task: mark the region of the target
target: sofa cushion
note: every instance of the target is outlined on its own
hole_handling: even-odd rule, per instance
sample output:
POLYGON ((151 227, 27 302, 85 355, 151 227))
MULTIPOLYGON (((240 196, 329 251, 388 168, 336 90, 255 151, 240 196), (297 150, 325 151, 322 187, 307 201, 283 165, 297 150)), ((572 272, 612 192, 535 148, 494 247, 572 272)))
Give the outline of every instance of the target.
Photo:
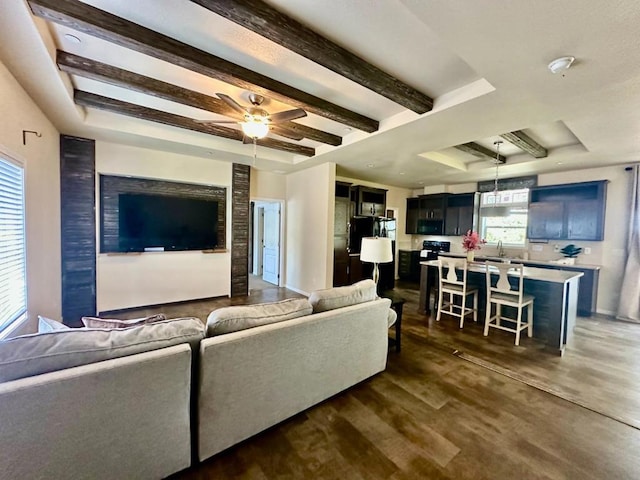
POLYGON ((71 328, 58 321, 47 318, 42 316, 38 316, 38 333, 52 332, 58 330, 65 330, 71 328))
POLYGON ((338 287, 323 290, 313 291, 309 297, 309 300, 313 308, 313 312, 317 313, 375 300, 377 296, 375 281, 368 279, 356 283, 350 286, 338 287))
POLYGON ((33 334, 16 337, 0 342, 0 382, 2 382, 110 359, 162 348, 188 342, 196 352, 200 341, 204 336, 204 325, 198 318, 180 318, 121 329, 101 329, 73 328, 38 334, 33 334))
POLYGON ((94 317, 82 317, 82 321, 85 327, 92 328, 126 328, 134 326, 157 322, 166 320, 166 316, 161 313, 149 316, 125 320, 94 317))
POLYGON ((279 302, 240 306, 225 307, 211 312, 207 320, 207 336, 214 336, 242 330, 254 327, 283 321, 311 314, 312 308, 309 302, 306 298, 297 298, 284 300, 279 302))

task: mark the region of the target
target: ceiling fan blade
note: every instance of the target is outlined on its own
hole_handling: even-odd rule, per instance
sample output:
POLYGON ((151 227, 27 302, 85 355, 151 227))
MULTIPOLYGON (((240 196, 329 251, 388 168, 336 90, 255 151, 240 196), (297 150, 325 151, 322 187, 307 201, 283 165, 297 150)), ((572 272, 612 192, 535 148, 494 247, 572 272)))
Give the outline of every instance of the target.
POLYGON ((216 97, 217 96, 228 105, 235 110, 243 114, 248 113, 248 111, 234 100, 234 99, 227 95, 222 93, 216 93, 216 97))
POLYGON ((305 136, 296 131, 283 125, 272 125, 271 128, 274 133, 281 136, 295 140, 304 140, 305 136))
POLYGON ((271 123, 278 123, 292 120, 300 118, 307 116, 307 114, 304 110, 300 109, 294 109, 272 114, 269 117, 271 123))
POLYGON ((238 121, 234 121, 230 120, 229 121, 225 120, 218 121, 214 120, 203 120, 195 119, 194 121, 195 123, 204 124, 238 124, 238 121))

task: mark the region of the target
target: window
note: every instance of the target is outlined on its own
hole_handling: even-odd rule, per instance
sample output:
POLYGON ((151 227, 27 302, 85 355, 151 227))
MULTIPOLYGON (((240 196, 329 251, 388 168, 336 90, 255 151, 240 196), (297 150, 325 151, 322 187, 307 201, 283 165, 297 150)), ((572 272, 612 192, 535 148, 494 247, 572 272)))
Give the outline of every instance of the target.
POLYGON ((481 194, 480 217, 480 235, 491 244, 495 244, 501 241, 505 245, 524 246, 526 240, 528 211, 529 189, 525 189, 497 191, 497 195, 492 192, 486 192, 481 194))
POLYGON ((24 219, 24 196, 23 181, 24 171, 22 167, 0 157, 0 333, 15 321, 21 318, 26 312, 25 234, 24 219))

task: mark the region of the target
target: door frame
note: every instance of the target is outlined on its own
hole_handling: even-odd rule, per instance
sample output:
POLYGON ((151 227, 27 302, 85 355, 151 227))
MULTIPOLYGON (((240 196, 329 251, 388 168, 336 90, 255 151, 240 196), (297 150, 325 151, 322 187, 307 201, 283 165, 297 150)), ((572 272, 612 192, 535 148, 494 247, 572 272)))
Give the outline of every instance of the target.
MULTIPOLYGON (((285 273, 286 258, 285 257, 286 247, 285 249, 286 239, 285 235, 286 227, 286 219, 285 200, 259 197, 253 198, 253 197, 249 200, 255 204, 254 212, 254 216, 251 220, 254 227, 257 226, 256 219, 257 214, 260 209, 261 204, 269 204, 278 203, 280 207, 279 244, 279 279, 278 286, 282 287, 286 284, 285 273)), ((254 268, 258 260, 260 267, 262 264, 262 259, 257 259, 257 255, 262 255, 262 248, 254 248, 253 255, 254 268)), ((262 235, 262 233, 258 234, 254 228, 251 237, 249 241, 255 246, 256 238, 257 235, 262 235)), ((253 272, 255 275, 255 267, 253 272)), ((262 275, 262 271, 258 274, 262 275)))

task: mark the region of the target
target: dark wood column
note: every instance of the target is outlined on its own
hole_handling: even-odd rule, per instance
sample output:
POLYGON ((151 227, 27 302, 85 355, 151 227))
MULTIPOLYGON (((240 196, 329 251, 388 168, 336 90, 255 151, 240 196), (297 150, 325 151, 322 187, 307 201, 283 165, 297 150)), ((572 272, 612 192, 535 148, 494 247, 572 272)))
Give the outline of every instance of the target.
POLYGON ((249 191, 250 187, 250 166, 239 164, 234 163, 232 172, 232 224, 231 257, 231 297, 248 295, 249 291, 248 286, 248 277, 249 271, 248 266, 249 230, 250 217, 249 213, 250 209, 249 191))
POLYGON ((61 231, 62 315, 64 323, 70 326, 82 326, 80 317, 96 315, 96 234, 95 211, 95 141, 87 139, 61 135, 60 147, 61 231))

